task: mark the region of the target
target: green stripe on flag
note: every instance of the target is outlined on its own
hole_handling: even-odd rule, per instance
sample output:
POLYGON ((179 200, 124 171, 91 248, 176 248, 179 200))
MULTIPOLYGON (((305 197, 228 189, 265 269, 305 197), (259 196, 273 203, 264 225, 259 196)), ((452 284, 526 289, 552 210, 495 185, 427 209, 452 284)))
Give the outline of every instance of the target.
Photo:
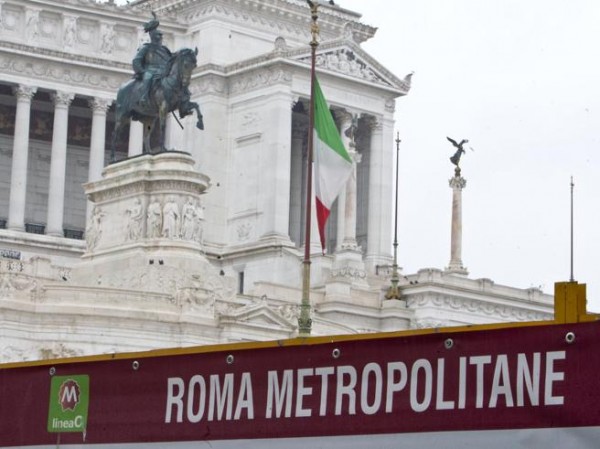
POLYGON ((330 112, 328 106, 316 77, 314 83, 314 127, 319 139, 348 162, 353 163, 342 142, 340 135, 330 112))

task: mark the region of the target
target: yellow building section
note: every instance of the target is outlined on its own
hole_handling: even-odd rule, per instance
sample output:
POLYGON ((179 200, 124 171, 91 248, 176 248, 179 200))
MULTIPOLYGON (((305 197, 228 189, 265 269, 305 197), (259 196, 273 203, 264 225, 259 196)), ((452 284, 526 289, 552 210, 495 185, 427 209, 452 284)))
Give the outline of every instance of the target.
POLYGON ((0 364, 0 369, 53 365, 72 363, 91 362, 181 355, 231 351, 249 350, 276 347, 287 347, 324 344, 347 341, 381 339, 420 335, 450 333, 536 326, 588 322, 600 319, 600 314, 587 314, 586 285, 575 282, 555 282, 554 309, 554 321, 538 321, 445 327, 380 333, 353 335, 341 335, 310 337, 301 337, 292 339, 258 342, 249 342, 199 346, 184 348, 163 349, 139 352, 109 354, 14 363, 0 364))

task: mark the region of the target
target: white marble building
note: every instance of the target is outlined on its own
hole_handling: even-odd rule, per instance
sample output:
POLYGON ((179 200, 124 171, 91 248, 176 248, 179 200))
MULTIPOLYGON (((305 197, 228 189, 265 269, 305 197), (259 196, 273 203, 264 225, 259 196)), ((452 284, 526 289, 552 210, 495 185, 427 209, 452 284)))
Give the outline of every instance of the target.
MULTIPOLYGON (((304 238, 303 234, 310 61, 310 14, 304 0, 137 0, 124 7, 90 0, 0 0, 0 342, 0 361, 19 360, 249 340, 296 337, 304 238), (167 46, 174 50, 185 47, 200 49, 190 88, 204 115, 205 131, 196 130, 194 117, 183 119, 184 131, 171 119, 167 128, 167 146, 192 156, 141 156, 142 127, 136 122, 118 144, 117 164, 108 166, 108 142, 114 123, 114 101, 118 87, 132 76, 131 59, 146 37, 142 28, 153 10, 158 13, 167 46), (167 182, 160 173, 169 173, 180 181, 167 182), (178 220, 166 223, 165 215, 178 220)), ((360 22, 360 14, 324 3, 320 8, 321 42, 317 50, 317 72, 346 144, 355 151, 356 169, 329 220, 327 255, 322 256, 314 231, 311 299, 314 335, 397 330, 417 327, 546 319, 552 318, 552 298, 537 289, 525 290, 496 285, 489 279, 469 279, 465 268, 454 259, 447 270, 427 269, 400 278, 401 301, 383 298, 389 285, 393 228, 394 107, 410 90, 410 75, 402 80, 387 70, 361 48, 361 43, 374 37, 376 29, 360 22), (354 121, 357 125, 353 142, 345 133, 354 121)))

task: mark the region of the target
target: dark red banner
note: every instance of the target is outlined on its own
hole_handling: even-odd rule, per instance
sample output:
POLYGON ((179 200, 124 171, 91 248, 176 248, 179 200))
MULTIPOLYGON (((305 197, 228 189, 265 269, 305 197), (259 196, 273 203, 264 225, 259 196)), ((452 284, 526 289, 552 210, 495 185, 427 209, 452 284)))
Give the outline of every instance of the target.
POLYGON ((555 325, 348 340, 332 338, 329 343, 266 345, 260 348, 241 348, 176 355, 135 357, 126 359, 53 364, 0 369, 0 446, 47 445, 61 443, 109 444, 131 442, 204 441, 413 433, 426 432, 600 426, 600 395, 598 387, 600 328, 598 323, 555 325))

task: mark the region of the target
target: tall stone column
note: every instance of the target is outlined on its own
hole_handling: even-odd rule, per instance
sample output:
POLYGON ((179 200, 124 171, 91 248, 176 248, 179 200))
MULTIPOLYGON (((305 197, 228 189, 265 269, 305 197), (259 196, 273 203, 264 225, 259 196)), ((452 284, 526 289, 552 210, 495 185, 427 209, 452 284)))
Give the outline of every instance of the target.
POLYGON ((452 208, 451 239, 451 257, 449 265, 446 269, 447 272, 466 275, 469 273, 463 265, 462 258, 462 191, 466 186, 466 180, 460 174, 460 168, 456 167, 455 176, 449 180, 449 185, 452 189, 453 193, 452 208))
POLYGON ((128 149, 128 156, 131 157, 137 155, 142 154, 143 150, 143 139, 144 127, 141 122, 132 120, 130 123, 129 144, 128 149))
POLYGON ((104 168, 105 154, 106 119, 108 110, 113 101, 112 99, 108 99, 96 97, 88 102, 93 111, 92 120, 92 127, 89 165, 88 182, 96 181, 101 178, 102 170, 104 168))
POLYGON ((75 94, 57 91, 52 96, 55 108, 54 112, 53 135, 51 154, 50 174, 50 178, 48 194, 48 205, 46 231, 46 235, 63 236, 64 197, 67 147, 67 139, 69 106, 75 94))
POLYGON ((345 187, 337 198, 338 217, 337 226, 337 250, 358 250, 356 239, 357 186, 356 165, 361 161, 361 155, 357 153, 355 142, 355 135, 357 131, 358 116, 347 111, 343 111, 337 114, 340 120, 341 135, 342 141, 353 161, 353 171, 347 182, 345 187))
POLYGON ((7 229, 24 231, 24 224, 26 193, 28 161, 30 117, 31 113, 31 101, 37 89, 36 87, 21 85, 12 89, 17 98, 13 148, 12 158, 11 181, 9 205, 9 212, 7 229))
POLYGON ((392 261, 391 249, 392 245, 393 197, 394 193, 393 184, 394 174, 393 151, 393 129, 394 125, 393 110, 389 109, 384 116, 374 118, 370 121, 371 129, 371 135, 369 165, 368 223, 368 231, 366 259, 369 271, 374 272, 377 265, 391 265, 392 261))
MULTIPOLYGON (((100 181, 105 159, 105 147, 106 123, 107 111, 114 100, 97 97, 87 102, 93 111, 92 120, 92 124, 91 139, 88 174, 88 182, 100 181)), ((88 201, 87 206, 87 217, 89 217, 92 209, 92 203, 88 201)))
POLYGON ((304 183, 305 168, 304 167, 305 161, 303 157, 304 144, 307 133, 308 124, 304 116, 298 114, 293 123, 291 147, 290 199, 290 237, 299 247, 302 242, 302 234, 304 230, 303 210, 302 206, 303 202, 303 191, 302 187, 304 183))
MULTIPOLYGON (((344 240, 346 225, 346 187, 339 194, 336 201, 337 207, 337 220, 336 227, 337 243, 336 251, 341 250, 344 240)), ((336 117, 339 120, 340 134, 343 144, 347 151, 351 150, 350 146, 351 140, 346 131, 352 126, 352 114, 346 111, 336 111, 336 117)))

